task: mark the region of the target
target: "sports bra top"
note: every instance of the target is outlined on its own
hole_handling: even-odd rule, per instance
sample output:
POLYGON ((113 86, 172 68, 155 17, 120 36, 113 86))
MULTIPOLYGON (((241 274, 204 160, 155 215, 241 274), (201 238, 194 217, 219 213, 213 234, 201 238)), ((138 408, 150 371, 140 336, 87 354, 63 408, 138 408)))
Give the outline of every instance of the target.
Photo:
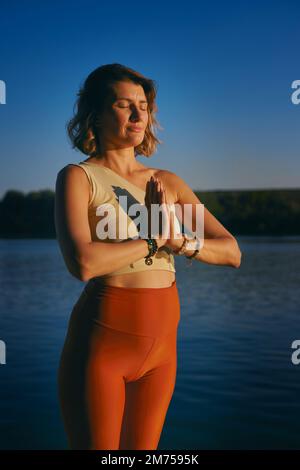
MULTIPOLYGON (((116 173, 111 169, 95 163, 81 161, 81 162, 68 164, 81 167, 86 174, 90 185, 90 195, 88 205, 88 218, 91 235, 91 240, 95 242, 104 242, 108 243, 121 242, 127 239, 139 239, 139 231, 134 221, 140 214, 137 206, 130 212, 130 208, 133 204, 146 206, 144 200, 146 192, 116 173), (110 205, 111 211, 105 211, 106 204, 110 205), (111 219, 113 228, 110 232, 109 225, 111 219), (105 217, 105 223, 100 222, 105 217), (125 198, 119 198, 122 196, 128 196, 125 198)), ((106 277, 121 274, 143 271, 164 270, 176 272, 174 260, 174 256, 168 247, 162 246, 152 258, 153 263, 146 266, 144 257, 116 271, 111 272, 101 277, 106 277)), ((175 225, 180 222, 175 217, 175 225)))

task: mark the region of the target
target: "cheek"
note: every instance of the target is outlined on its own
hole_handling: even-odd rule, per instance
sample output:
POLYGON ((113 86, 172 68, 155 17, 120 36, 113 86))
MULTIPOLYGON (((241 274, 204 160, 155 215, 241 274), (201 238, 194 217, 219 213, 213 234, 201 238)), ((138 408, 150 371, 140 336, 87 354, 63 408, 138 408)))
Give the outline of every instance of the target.
POLYGON ((143 120, 145 124, 148 124, 149 120, 149 116, 146 112, 144 116, 143 115, 143 120))
POLYGON ((124 130, 125 124, 127 121, 123 114, 119 113, 112 109, 113 110, 108 110, 103 118, 103 128, 105 128, 101 130, 101 125, 100 128, 100 132, 102 132, 104 136, 105 135, 110 136, 111 138, 122 135, 124 134, 124 130))
POLYGON ((114 126, 116 130, 120 130, 120 128, 124 128, 124 126, 127 126, 128 122, 128 118, 126 114, 125 113, 115 112, 113 114, 113 119, 114 126))

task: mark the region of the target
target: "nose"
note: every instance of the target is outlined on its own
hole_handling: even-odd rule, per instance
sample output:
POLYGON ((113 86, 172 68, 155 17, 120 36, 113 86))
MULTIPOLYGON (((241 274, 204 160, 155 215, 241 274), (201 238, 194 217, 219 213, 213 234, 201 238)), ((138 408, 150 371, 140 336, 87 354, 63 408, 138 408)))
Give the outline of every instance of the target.
POLYGON ((137 121, 141 121, 142 123, 142 117, 141 119, 142 113, 141 111, 141 114, 138 108, 134 106, 130 117, 130 120, 135 122, 137 121))

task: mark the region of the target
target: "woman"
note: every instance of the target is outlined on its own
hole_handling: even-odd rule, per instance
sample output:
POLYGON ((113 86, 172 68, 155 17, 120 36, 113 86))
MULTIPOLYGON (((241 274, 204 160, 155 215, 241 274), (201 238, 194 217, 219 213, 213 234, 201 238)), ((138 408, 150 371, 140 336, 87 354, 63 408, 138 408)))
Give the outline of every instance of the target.
POLYGON ((157 449, 165 418, 175 388, 177 361, 177 332, 180 315, 180 306, 175 276, 174 254, 189 256, 204 262, 239 267, 241 255, 235 238, 205 209, 205 243, 200 251, 197 236, 194 245, 187 245, 187 237, 175 228, 169 208, 173 204, 192 204, 192 226, 195 222, 195 206, 201 202, 189 187, 180 177, 169 171, 145 166, 135 159, 138 154, 150 157, 160 142, 154 135, 156 103, 156 91, 154 82, 135 71, 119 64, 109 64, 98 68, 89 75, 79 93, 76 113, 68 125, 68 132, 74 146, 89 157, 77 164, 70 164, 60 170, 56 180, 55 221, 58 241, 67 267, 71 274, 87 283, 71 314, 58 372, 59 398, 70 449, 157 449), (148 209, 149 228, 143 237, 129 208, 124 209, 124 197, 131 208, 136 204, 148 209), (152 231, 154 204, 167 209, 163 211, 169 232, 162 231, 160 222, 158 231, 152 231), (126 227, 125 237, 115 230, 126 227), (116 209, 111 212, 101 212, 101 208, 116 209))

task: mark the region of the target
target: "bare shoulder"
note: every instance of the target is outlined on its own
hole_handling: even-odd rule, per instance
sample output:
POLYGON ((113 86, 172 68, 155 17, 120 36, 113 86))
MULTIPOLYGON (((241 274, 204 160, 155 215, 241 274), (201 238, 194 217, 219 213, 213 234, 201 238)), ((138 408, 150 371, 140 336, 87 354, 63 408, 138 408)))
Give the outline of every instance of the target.
POLYGON ((69 163, 63 167, 58 171, 57 175, 61 176, 65 176, 69 174, 83 174, 84 172, 81 167, 75 164, 69 163))
POLYGON ((72 164, 68 164, 60 169, 57 174, 56 183, 56 197, 65 197, 66 195, 70 195, 70 197, 80 198, 83 200, 89 200, 92 196, 92 189, 86 174, 82 167, 72 164))
POLYGON ((71 163, 66 165, 58 171, 57 176, 57 184, 65 184, 68 182, 74 182, 82 184, 86 186, 88 185, 88 181, 84 171, 83 168, 77 165, 71 163))

